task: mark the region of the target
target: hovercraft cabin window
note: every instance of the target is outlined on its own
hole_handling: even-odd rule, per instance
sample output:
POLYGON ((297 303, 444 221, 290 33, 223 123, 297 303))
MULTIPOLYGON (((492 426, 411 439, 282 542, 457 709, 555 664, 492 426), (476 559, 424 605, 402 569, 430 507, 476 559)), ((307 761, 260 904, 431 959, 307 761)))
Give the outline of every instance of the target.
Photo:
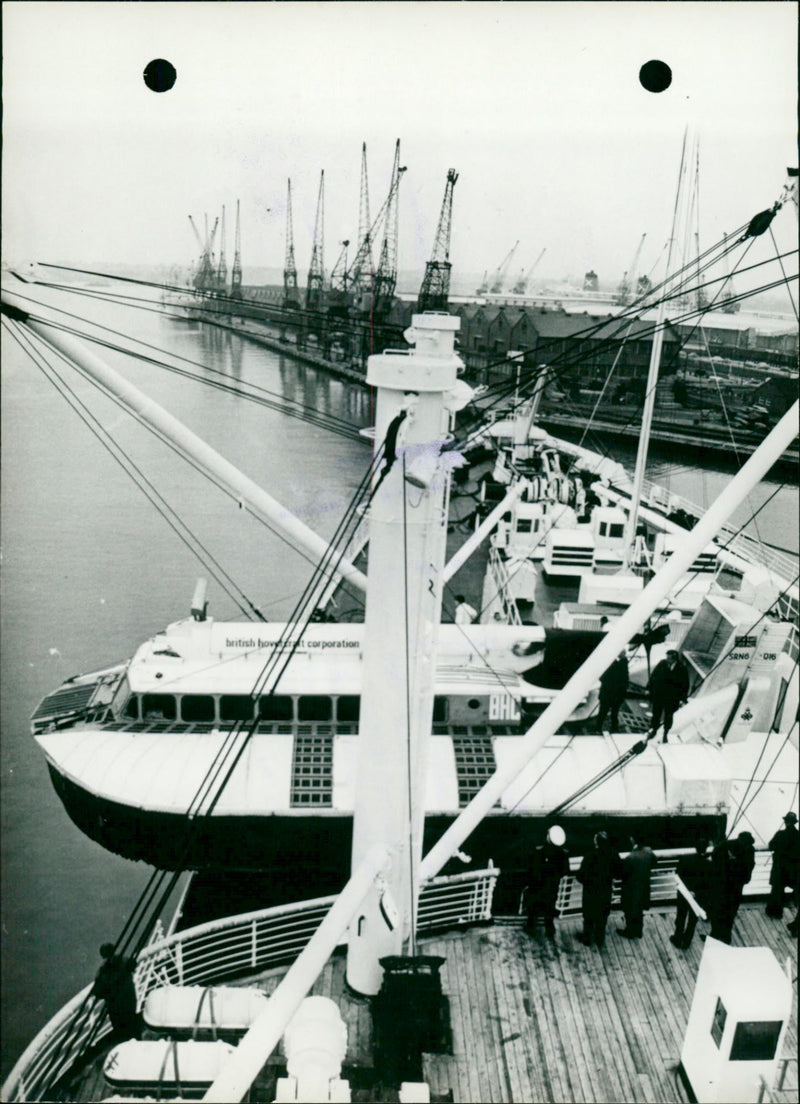
POLYGON ((166 694, 143 694, 142 699, 142 720, 147 721, 172 721, 176 719, 177 713, 177 705, 175 696, 166 694))
POLYGON ((263 721, 276 722, 291 722, 294 718, 294 699, 287 695, 266 695, 259 698, 259 719, 263 721))
POLYGON ((220 700, 220 720, 224 722, 249 721, 253 719, 255 703, 253 697, 246 695, 221 695, 220 700))
POLYGON ((338 697, 337 702, 337 721, 345 723, 355 723, 359 721, 360 713, 360 697, 355 695, 343 695, 338 697))
POLYGON ((332 720, 332 699, 325 695, 307 695, 298 697, 298 721, 303 722, 324 722, 332 720))
POLYGON ((215 698, 210 695, 184 695, 181 699, 181 717, 184 722, 213 722, 215 718, 215 698))

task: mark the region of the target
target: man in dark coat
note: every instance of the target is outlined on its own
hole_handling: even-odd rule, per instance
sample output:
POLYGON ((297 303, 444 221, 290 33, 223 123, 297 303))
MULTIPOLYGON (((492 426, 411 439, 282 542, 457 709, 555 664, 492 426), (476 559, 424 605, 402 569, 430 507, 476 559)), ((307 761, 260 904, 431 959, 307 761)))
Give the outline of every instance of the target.
POLYGON ((618 933, 629 939, 641 938, 643 931, 643 914, 650 904, 650 884, 651 872, 656 863, 655 854, 650 848, 632 841, 632 851, 622 860, 621 885, 621 903, 625 919, 625 928, 618 929, 618 933))
POLYGON ((135 965, 135 958, 127 959, 115 953, 114 944, 106 943, 101 946, 100 951, 103 962, 96 976, 91 995, 103 1000, 116 1037, 121 1040, 125 1040, 139 1037, 141 1030, 141 1021, 137 1009, 137 999, 133 976, 135 965))
POLYGON ((663 740, 665 744, 672 725, 674 712, 687 698, 689 690, 689 681, 688 672, 677 651, 669 650, 665 659, 658 664, 652 674, 649 685, 649 690, 652 708, 651 730, 648 736, 648 741, 656 736, 663 714, 664 730, 663 740))
MULTIPOLYGON (((710 864, 707 857, 708 839, 701 838, 697 841, 695 854, 681 856, 676 867, 676 874, 692 894, 700 907, 705 909, 707 883, 710 873, 710 864)), ((691 943, 697 923, 697 916, 682 893, 678 893, 676 903, 675 931, 669 938, 673 945, 681 949, 687 949, 691 943)))
POLYGON ((783 819, 784 825, 772 838, 769 843, 769 849, 772 853, 772 865, 770 875, 770 892, 766 908, 767 915, 777 919, 782 918, 785 888, 790 888, 796 902, 798 890, 798 868, 800 864, 800 834, 797 827, 797 815, 790 811, 783 819))
POLYGON ((561 879, 569 873, 568 855, 564 846, 566 838, 564 831, 560 826, 554 825, 548 831, 545 843, 535 849, 530 866, 527 890, 527 930, 532 933, 537 918, 542 915, 547 936, 553 939, 555 934, 556 900, 561 879))
POLYGON ((600 678, 599 709, 598 720, 598 732, 605 732, 605 718, 610 712, 611 722, 611 731, 617 733, 619 729, 619 710, 627 695, 629 674, 626 654, 622 652, 606 670, 600 678))
POLYGON ((583 923, 583 932, 577 936, 578 940, 586 946, 596 945, 601 949, 604 944, 606 925, 611 908, 613 881, 621 876, 621 867, 619 855, 612 847, 606 833, 601 831, 595 835, 592 848, 583 858, 577 877, 583 888, 582 901, 583 923))
POLYGON ((755 862, 754 837, 748 832, 742 832, 736 839, 725 841, 714 848, 710 864, 711 870, 707 910, 711 926, 710 936, 730 945, 732 938, 732 929, 743 895, 744 886, 750 881, 755 862))

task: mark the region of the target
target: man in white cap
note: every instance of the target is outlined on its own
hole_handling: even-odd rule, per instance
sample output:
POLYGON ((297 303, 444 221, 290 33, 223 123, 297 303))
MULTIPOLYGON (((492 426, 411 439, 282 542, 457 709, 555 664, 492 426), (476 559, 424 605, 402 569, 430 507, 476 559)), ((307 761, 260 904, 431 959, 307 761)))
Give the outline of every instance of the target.
POLYGON ((529 870, 527 893, 527 921, 526 930, 530 933, 535 929, 536 918, 543 916, 547 936, 552 939, 555 935, 554 921, 557 914, 556 903, 561 878, 569 872, 568 854, 565 848, 566 837, 563 828, 554 824, 548 830, 545 843, 535 849, 529 870))

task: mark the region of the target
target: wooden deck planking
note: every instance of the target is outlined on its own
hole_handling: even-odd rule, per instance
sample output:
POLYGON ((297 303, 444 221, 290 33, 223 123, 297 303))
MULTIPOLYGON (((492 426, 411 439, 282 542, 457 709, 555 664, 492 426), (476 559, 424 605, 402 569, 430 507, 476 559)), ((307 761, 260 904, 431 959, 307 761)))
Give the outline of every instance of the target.
POLYGON ((508 989, 508 984, 505 958, 502 947, 492 945, 492 983, 493 997, 497 1004, 499 1017, 498 1022, 501 1034, 501 1053, 509 1095, 514 1099, 521 1099, 525 1087, 530 1080, 525 1043, 519 1018, 515 1011, 513 999, 508 989))
MULTIPOLYGON (((701 923, 690 948, 682 952, 668 943, 674 924, 674 910, 663 906, 647 913, 643 939, 629 942, 616 934, 617 914, 612 915, 604 950, 586 948, 576 940, 581 920, 573 916, 559 921, 553 943, 538 934, 530 939, 519 926, 502 924, 420 940, 419 953, 443 955, 442 987, 450 1003, 454 1054, 426 1054, 423 1065, 433 1093, 440 1096, 451 1090, 455 1104, 553 1101, 600 1104, 623 1100, 646 1104, 682 1104, 688 1098, 676 1074, 707 925, 701 923)), ((337 955, 326 966, 313 991, 338 1000, 348 1029, 347 1065, 371 1068, 371 1002, 349 994, 345 983, 345 959, 337 955)), ((783 923, 767 918, 763 902, 743 905, 734 930, 734 946, 770 945, 783 965, 788 958, 793 978, 797 971, 797 950, 783 923)), ((101 1074, 102 1060, 88 1069, 74 1099, 96 1101, 111 1093, 101 1074)), ((797 1054, 797 993, 782 1052, 785 1058, 797 1054)), ((237 984, 258 985, 267 993, 273 992, 283 971, 273 970, 237 984)), ((797 1064, 790 1064, 782 1099, 796 1096, 797 1064)), ((281 1062, 281 1047, 266 1060, 272 1066, 281 1062)))
POLYGON ((554 1038, 556 1057, 562 1071, 561 1090, 564 1097, 574 1097, 582 1094, 581 1075, 583 1055, 576 1046, 578 1040, 575 1031, 562 1031, 562 1025, 568 1022, 565 986, 555 965, 560 958, 560 953, 546 939, 541 949, 547 977, 547 984, 543 989, 546 1019, 554 1038))
POLYGON ((575 943, 576 955, 570 958, 569 967, 573 972, 576 987, 587 1010, 585 1021, 587 1036, 592 1048, 589 1076, 596 1071, 601 1091, 599 1098, 603 1102, 621 1099, 633 1099, 638 1050, 638 1039, 635 1032, 625 1031, 619 1015, 612 1019, 611 1012, 614 1007, 604 965, 604 952, 575 943), (627 1045, 621 1048, 616 1041, 620 1035, 624 1036, 627 1045))
POLYGON ((575 1042, 575 1053, 580 1083, 580 1098, 590 1104, 607 1099, 610 1090, 605 1065, 598 1067, 592 1050, 584 1015, 584 1008, 578 996, 569 959, 560 953, 562 941, 572 938, 563 936, 559 930, 557 934, 557 963, 563 983, 566 1002, 564 1022, 572 1024, 572 1032, 575 1042))

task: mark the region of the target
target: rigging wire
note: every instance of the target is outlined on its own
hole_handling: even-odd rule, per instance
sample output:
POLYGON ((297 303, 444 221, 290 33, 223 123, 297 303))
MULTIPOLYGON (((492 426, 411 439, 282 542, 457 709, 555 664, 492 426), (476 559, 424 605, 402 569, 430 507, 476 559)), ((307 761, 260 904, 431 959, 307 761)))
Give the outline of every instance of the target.
MULTIPOLYGON (((137 486, 186 547, 199 561, 245 616, 249 618, 254 613, 259 620, 265 620, 264 616, 165 498, 155 487, 153 483, 117 443, 46 357, 40 348, 37 353, 31 334, 18 330, 19 325, 4 317, 3 321, 8 327, 10 333, 36 366, 68 403, 88 429, 137 486)), ((69 361, 56 351, 60 359, 69 365, 69 361)), ((47 346, 49 352, 55 352, 47 346)))
MULTIPOLYGON (((223 483, 205 469, 154 426, 146 422, 141 422, 143 426, 172 451, 179 456, 207 480, 235 502, 240 501, 236 495, 223 483)), ((309 553, 293 544, 282 531, 269 523, 260 513, 250 515, 285 544, 314 566, 317 562, 309 553)), ((99 382, 86 375, 79 367, 75 368, 97 389, 129 414, 130 412, 120 399, 106 391, 99 382)), ((349 589, 353 585, 343 579, 343 586, 349 589)), ((53 326, 57 330, 63 327, 53 326)))
POLYGON ((79 322, 159 353, 209 373, 219 379, 208 379, 169 363, 142 353, 136 349, 124 346, 48 318, 31 314, 31 318, 43 324, 106 348, 203 384, 224 391, 297 418, 348 438, 359 441, 363 439, 358 427, 348 420, 332 414, 320 412, 314 407, 287 397, 255 383, 231 383, 227 373, 177 353, 167 351, 151 343, 131 338, 121 331, 76 314, 15 292, 18 297, 28 302, 73 319, 79 322), (245 386, 256 393, 244 390, 245 386))

